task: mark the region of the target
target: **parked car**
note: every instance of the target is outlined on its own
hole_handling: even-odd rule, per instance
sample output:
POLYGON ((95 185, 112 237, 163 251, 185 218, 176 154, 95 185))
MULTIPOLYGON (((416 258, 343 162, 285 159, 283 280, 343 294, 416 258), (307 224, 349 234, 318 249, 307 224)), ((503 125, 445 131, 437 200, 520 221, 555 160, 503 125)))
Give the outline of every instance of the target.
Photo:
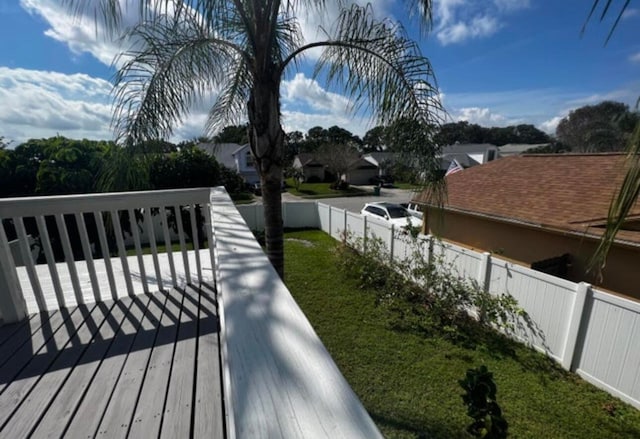
POLYGON ((398 226, 421 227, 422 225, 422 220, 414 216, 404 207, 398 204, 383 202, 373 202, 371 203, 366 203, 361 212, 362 215, 381 219, 398 226))
POLYGON ((420 219, 423 219, 423 215, 422 206, 416 203, 412 202, 407 202, 409 203, 401 203, 401 206, 405 207, 409 212, 412 215, 420 219))

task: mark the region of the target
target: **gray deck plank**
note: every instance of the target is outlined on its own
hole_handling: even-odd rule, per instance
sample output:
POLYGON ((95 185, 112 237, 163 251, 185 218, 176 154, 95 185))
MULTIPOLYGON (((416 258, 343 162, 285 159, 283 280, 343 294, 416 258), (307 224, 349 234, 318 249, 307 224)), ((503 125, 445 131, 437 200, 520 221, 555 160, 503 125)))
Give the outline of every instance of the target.
MULTIPOLYGON (((63 318, 58 310, 53 312, 38 314, 35 319, 29 319, 26 325, 21 325, 12 335, 0 348, 0 368, 10 361, 15 362, 20 360, 12 357, 21 349, 28 351, 35 352, 52 334, 52 333, 62 322, 63 318), (52 328, 49 333, 46 328, 52 328), (25 347, 26 342, 30 344, 25 347), (41 329, 40 333, 36 333, 41 329)), ((0 376, 4 376, 1 371, 0 376)))
POLYGON ((32 434, 31 438, 46 438, 61 437, 67 424, 81 402, 86 390, 90 388, 91 383, 106 353, 114 340, 117 333, 133 302, 131 298, 125 298, 116 302, 110 313, 79 361, 78 365, 74 368, 64 385, 41 420, 32 434))
POLYGON ((4 388, 0 397, 0 428, 4 425, 17 407, 24 399, 70 341, 89 315, 93 307, 89 308, 85 306, 81 306, 71 313, 70 318, 66 319, 63 324, 37 353, 31 357, 30 361, 26 365, 12 381, 4 388))
POLYGON ((161 425, 173 352, 178 326, 182 296, 176 289, 172 289, 168 298, 164 313, 161 320, 157 338, 152 352, 144 382, 131 427, 131 437, 158 437, 161 425))
POLYGON ((85 438, 94 436, 102 419, 102 415, 110 401, 112 390, 118 381, 123 366, 131 349, 149 303, 152 303, 151 307, 156 306, 150 300, 151 296, 140 296, 134 298, 130 311, 123 322, 100 367, 92 382, 91 386, 64 432, 64 438, 85 438))
POLYGON ((40 318, 40 314, 31 314, 28 318, 15 323, 4 324, 0 322, 0 347, 7 341, 11 339, 15 332, 19 331, 23 326, 27 325, 31 326, 31 320, 40 318))
POLYGON ((161 433, 161 438, 185 438, 191 435, 191 416, 193 404, 194 375, 195 369, 198 314, 198 291, 186 285, 183 290, 183 296, 182 309, 171 369, 171 374, 163 418, 161 433))
POLYGON ((110 312, 113 302, 98 303, 85 319, 82 325, 62 349, 60 353, 51 364, 46 372, 37 382, 19 407, 0 431, 3 436, 19 438, 26 437, 36 425, 56 396, 59 390, 64 384, 73 369, 88 347, 110 312))
POLYGON ((193 439, 220 438, 224 437, 221 378, 221 369, 219 353, 219 323, 216 305, 213 292, 209 293, 209 290, 201 289, 200 294, 198 341, 196 391, 194 406, 194 424, 193 439))
MULTIPOLYGON (((163 365, 155 365, 149 361, 150 357, 155 351, 154 342, 162 341, 169 344, 161 346, 172 348, 173 343, 172 339, 163 340, 162 336, 164 327, 169 323, 174 329, 176 317, 171 316, 175 313, 172 301, 168 297, 163 311, 159 306, 154 309, 150 306, 145 316, 141 327, 137 334, 131 351, 128 356, 120 378, 116 385, 110 402, 98 430, 99 438, 114 438, 127 437, 138 398, 146 373, 155 367, 159 368, 163 365)), ((155 437, 146 431, 141 437, 155 437)), ((157 384, 166 389, 166 380, 157 384)))

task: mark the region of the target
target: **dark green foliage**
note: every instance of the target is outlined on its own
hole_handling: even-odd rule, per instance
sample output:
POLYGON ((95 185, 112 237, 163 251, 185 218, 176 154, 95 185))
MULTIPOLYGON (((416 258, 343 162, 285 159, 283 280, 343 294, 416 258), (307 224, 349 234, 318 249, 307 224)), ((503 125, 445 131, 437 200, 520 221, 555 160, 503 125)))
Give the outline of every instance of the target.
POLYGON ((439 129, 435 136, 435 141, 442 146, 455 144, 457 142, 462 144, 467 143, 488 143, 499 146, 511 143, 520 144, 533 144, 548 143, 553 140, 545 133, 530 124, 523 124, 504 127, 484 127, 464 121, 443 124, 439 129))
POLYGON ((376 290, 378 303, 388 307, 397 317, 396 326, 417 329, 426 333, 437 333, 461 343, 470 344, 481 334, 493 332, 496 326, 509 331, 518 325, 532 326, 527 314, 517 304, 516 300, 509 294, 493 295, 483 289, 474 281, 459 275, 452 264, 445 261, 444 256, 431 253, 431 257, 425 257, 425 249, 430 244, 414 234, 403 232, 402 237, 410 249, 408 256, 405 260, 391 259, 389 251, 379 238, 354 239, 349 235, 345 236, 337 251, 339 266, 346 275, 357 279, 360 287, 376 290), (469 315, 470 310, 475 314, 475 318, 469 315))
POLYGON ((638 113, 629 111, 628 105, 618 102, 604 101, 596 105, 587 105, 574 110, 561 120, 556 129, 556 135, 559 141, 570 148, 572 152, 597 152, 624 151, 636 124, 640 119, 638 113))
POLYGON ((220 167, 215 159, 198 148, 192 147, 186 147, 177 152, 155 156, 150 163, 149 171, 151 187, 155 189, 189 188, 200 187, 211 187, 220 184, 220 167))
POLYGON ((502 439, 507 438, 508 424, 502 415, 502 411, 496 400, 497 387, 493 379, 493 374, 489 372, 486 366, 483 365, 476 369, 469 369, 464 380, 460 380, 459 384, 465 391, 462 397, 464 403, 467 408, 467 415, 473 419, 473 422, 467 427, 467 431, 471 434, 476 437, 488 439, 502 439))
POLYGON ((241 125, 225 126, 213 139, 215 143, 236 143, 242 145, 248 143, 248 124, 241 125))

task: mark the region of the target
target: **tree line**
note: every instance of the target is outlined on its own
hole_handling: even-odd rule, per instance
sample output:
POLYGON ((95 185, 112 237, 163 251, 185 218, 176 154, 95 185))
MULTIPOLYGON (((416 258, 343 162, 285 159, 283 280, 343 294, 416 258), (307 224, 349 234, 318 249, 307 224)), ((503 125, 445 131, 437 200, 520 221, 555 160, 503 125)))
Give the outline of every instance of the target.
POLYGON ((0 197, 15 197, 39 195, 57 195, 113 191, 166 189, 196 187, 208 187, 224 185, 230 194, 244 191, 244 181, 237 173, 222 166, 214 158, 195 146, 194 142, 187 142, 177 145, 163 141, 147 142, 137 147, 138 154, 123 154, 123 149, 113 142, 82 139, 78 140, 58 136, 46 139, 31 139, 9 150, 4 142, 0 152, 0 197))

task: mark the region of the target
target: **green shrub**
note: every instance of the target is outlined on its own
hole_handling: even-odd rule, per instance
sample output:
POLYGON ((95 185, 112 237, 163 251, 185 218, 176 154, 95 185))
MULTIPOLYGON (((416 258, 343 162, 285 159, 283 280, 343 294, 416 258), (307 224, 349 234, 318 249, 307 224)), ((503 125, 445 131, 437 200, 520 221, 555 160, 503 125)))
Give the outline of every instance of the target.
POLYGON ((390 253, 381 239, 374 237, 354 239, 352 234, 346 233, 337 249, 337 263, 344 273, 357 279, 361 288, 376 290, 377 302, 390 308, 397 316, 396 325, 407 326, 426 332, 435 332, 443 333, 453 339, 466 340, 475 339, 478 331, 493 331, 496 327, 508 330, 524 319, 528 322, 526 314, 517 304, 516 300, 508 294, 493 295, 481 288, 475 280, 467 279, 457 273, 453 263, 445 261, 444 255, 427 251, 428 241, 409 233, 398 234, 408 244, 409 256, 401 260, 391 259, 390 253))
POLYGON ((462 397, 464 403, 467 408, 467 415, 474 420, 467 428, 467 432, 476 437, 488 439, 503 439, 507 437, 508 431, 508 424, 502 415, 502 411, 496 400, 497 387, 493 379, 493 375, 490 371, 483 365, 476 369, 469 369, 466 373, 465 379, 458 382, 465 391, 462 397))

